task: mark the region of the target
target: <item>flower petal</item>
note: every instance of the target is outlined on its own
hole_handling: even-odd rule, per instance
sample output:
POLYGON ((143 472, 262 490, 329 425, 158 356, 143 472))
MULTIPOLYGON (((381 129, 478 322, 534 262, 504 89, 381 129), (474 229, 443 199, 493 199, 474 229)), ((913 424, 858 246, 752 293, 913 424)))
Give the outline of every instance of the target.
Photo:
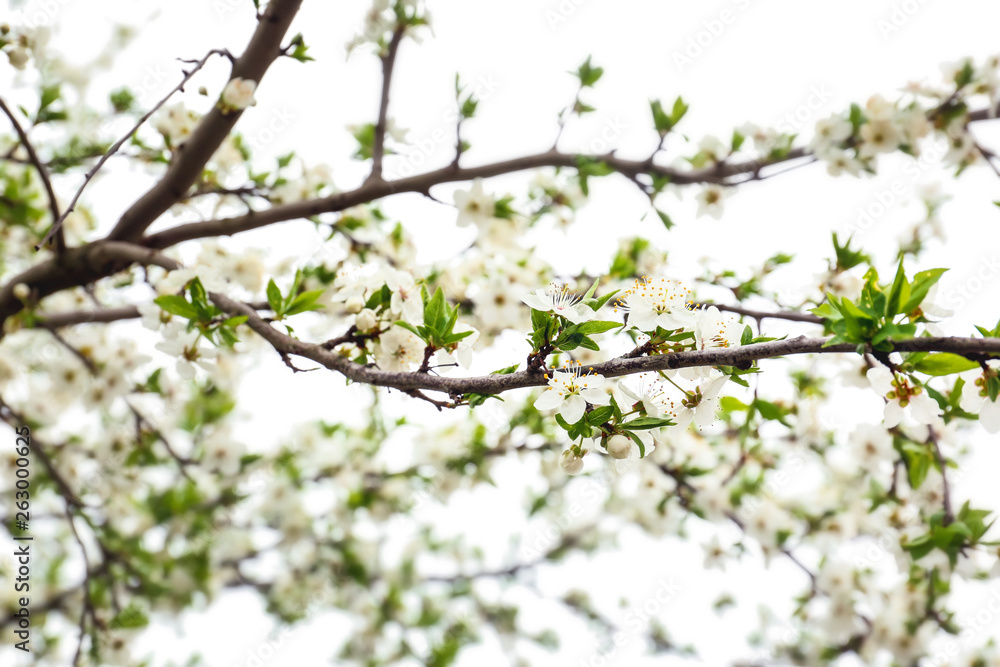
POLYGON ((995 434, 1000 432, 1000 398, 996 401, 985 401, 980 413, 980 420, 985 429, 991 434, 995 434))
POLYGON ((890 370, 881 366, 877 366, 868 370, 866 374, 874 389, 884 396, 895 389, 892 385, 893 376, 890 370))
POLYGON ((529 293, 528 295, 522 296, 521 301, 533 309, 544 312, 549 311, 553 308, 550 300, 545 299, 543 294, 533 293, 529 293))
POLYGON ((534 408, 541 410, 547 410, 559 407, 562 402, 562 398, 555 389, 549 388, 543 392, 536 400, 534 403, 534 408))
POLYGON ((912 416, 918 423, 927 424, 934 423, 941 414, 940 406, 931 398, 925 392, 912 398, 910 403, 912 416))
POLYGON ((883 423, 886 428, 891 428, 899 424, 903 416, 904 412, 898 401, 899 400, 891 400, 885 404, 883 423))
POLYGON ((586 406, 586 402, 584 398, 578 394, 568 395, 562 406, 560 413, 568 424, 574 424, 582 418, 585 412, 586 406))

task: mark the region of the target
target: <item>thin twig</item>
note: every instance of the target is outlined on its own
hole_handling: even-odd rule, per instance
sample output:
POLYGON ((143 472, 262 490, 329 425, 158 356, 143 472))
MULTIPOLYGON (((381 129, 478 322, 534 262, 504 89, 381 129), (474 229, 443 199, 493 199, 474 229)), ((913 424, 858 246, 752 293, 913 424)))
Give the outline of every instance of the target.
MULTIPOLYGON (((39 158, 26 132, 20 124, 13 113, 4 100, 0 97, 0 108, 6 114, 13 126, 21 142, 28 154, 30 162, 34 165, 43 183, 47 196, 54 229, 61 222, 62 216, 59 210, 57 198, 50 180, 48 172, 45 166, 39 158)), ((64 233, 58 228, 55 240, 56 252, 61 255, 66 247, 64 233)), ((44 245, 51 235, 51 230, 41 245, 44 245)))
POLYGON ((942 477, 942 487, 944 516, 942 520, 942 526, 949 526, 954 520, 954 516, 951 499, 950 487, 947 475, 947 461, 943 456, 940 448, 937 434, 932 426, 928 426, 928 442, 932 445, 937 463, 940 469, 942 477))
POLYGON ((83 182, 76 192, 67 208, 58 218, 41 243, 35 246, 36 251, 44 246, 54 234, 61 233, 61 228, 66 218, 74 209, 81 195, 92 179, 103 166, 135 133, 139 128, 177 92, 182 91, 187 83, 207 62, 212 55, 223 55, 231 57, 228 51, 221 49, 213 49, 200 60, 194 62, 194 67, 189 71, 185 71, 185 75, 179 84, 139 119, 129 132, 112 145, 109 149, 86 174, 83 182))
POLYGON ((376 180, 382 180, 382 168, 385 151, 385 142, 387 130, 390 88, 394 66, 400 43, 405 32, 406 26, 401 24, 395 29, 385 54, 381 59, 382 64, 383 78, 378 117, 374 133, 374 140, 372 153, 373 163, 372 169, 369 179, 376 180))

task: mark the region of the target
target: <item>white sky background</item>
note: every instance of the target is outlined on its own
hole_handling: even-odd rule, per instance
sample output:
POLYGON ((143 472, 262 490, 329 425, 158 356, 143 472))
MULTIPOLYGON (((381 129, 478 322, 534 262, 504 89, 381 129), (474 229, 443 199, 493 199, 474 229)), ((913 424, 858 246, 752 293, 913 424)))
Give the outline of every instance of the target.
MULTIPOLYGON (((695 140, 709 133, 725 138, 747 120, 771 127, 800 110, 791 126, 809 136, 815 121, 878 92, 890 97, 910 79, 938 80, 940 62, 995 53, 1000 4, 983 1, 807 3, 778 0, 706 2, 508 0, 504 3, 430 0, 435 35, 421 46, 405 41, 398 58, 390 111, 432 168, 451 161, 453 128, 444 118, 452 108, 455 71, 467 82, 490 81, 495 88, 465 128, 473 149, 462 159, 469 165, 545 150, 554 139, 556 113, 573 99, 575 80, 568 75, 590 54, 606 75, 583 99, 599 111, 567 127, 561 148, 585 150, 608 128, 624 128, 613 144, 627 157, 645 157, 655 145, 647 101, 657 97, 670 104, 679 93, 692 106, 680 129, 695 140), (693 61, 679 70, 674 58, 726 10, 732 18, 693 61), (887 36, 878 26, 903 5, 913 13, 887 36), (439 128, 448 134, 445 143, 424 142, 439 128)), ((976 275, 1000 253, 1000 215, 990 201, 1000 199, 1000 181, 985 167, 973 168, 957 182, 931 165, 916 175, 905 159, 884 160, 878 179, 828 178, 820 165, 738 189, 721 221, 694 218, 693 189, 680 202, 667 194, 661 201, 678 226, 668 233, 647 212, 645 202, 632 185, 615 176, 593 182, 591 202, 569 234, 557 230, 537 235, 560 271, 605 270, 619 236, 643 234, 670 253, 670 274, 688 280, 702 273, 701 257, 712 257, 712 267, 747 270, 779 250, 796 253, 796 264, 775 274, 771 284, 794 300, 831 251, 830 230, 846 230, 898 180, 906 189, 869 228, 854 237, 877 258, 883 275, 892 271, 896 236, 923 215, 921 203, 911 197, 916 186, 941 179, 954 198, 941 212, 949 243, 934 243, 919 267, 952 266, 940 283, 944 304, 957 309, 947 333, 968 336, 973 322, 992 325, 1000 314, 999 284, 986 280, 971 300, 959 299, 959 288, 976 288, 976 275)), ((754 653, 743 646, 762 600, 787 610, 789 597, 804 586, 803 576, 785 561, 764 570, 752 558, 722 573, 702 574, 700 546, 628 531, 620 536, 621 550, 592 560, 577 558, 539 573, 538 586, 551 594, 583 581, 608 615, 625 625, 627 609, 615 609, 620 595, 642 605, 666 576, 683 582, 683 591, 659 615, 675 639, 698 645, 705 663, 674 658, 644 658, 642 641, 631 640, 609 665, 719 664, 754 653), (709 609, 722 590, 735 593, 740 607, 719 618, 709 609)), ((347 159, 355 145, 344 125, 374 121, 380 78, 377 60, 362 52, 345 62, 343 46, 357 32, 368 3, 307 0, 290 33, 302 31, 316 63, 281 60, 272 67, 237 129, 258 139, 276 117, 294 118, 264 149, 266 156, 295 151, 309 164, 328 163, 341 190, 355 186, 368 169, 347 159)), ((143 33, 106 74, 95 77, 89 93, 99 107, 111 88, 131 86, 149 107, 180 79, 176 57, 199 58, 212 47, 241 52, 255 24, 250 0, 181 0, 169 3, 67 0, 0 4, 31 15, 55 6, 53 47, 83 66, 103 47, 114 21, 138 25, 143 33)), ((145 632, 135 655, 154 654, 156 666, 200 649, 208 665, 242 667, 274 630, 254 595, 226 594, 208 611, 145 632)), ((240 433, 254 448, 269 445, 287 431, 286 425, 356 405, 337 379, 318 373, 292 376, 274 356, 250 378, 242 408, 248 417, 240 433)), ((416 235, 422 262, 445 258, 465 248, 470 238, 454 226, 454 211, 416 195, 402 195, 384 206, 416 235)), ((499 510, 523 486, 514 469, 497 471, 500 490, 466 502, 448 519, 471 540, 490 545, 500 565, 516 513, 499 510)), ((322 665, 349 628, 330 613, 293 631, 267 665, 322 665)), ((106 232, 148 181, 113 160, 85 197, 106 232)), ((309 223, 295 222, 243 235, 229 245, 270 247, 272 259, 293 253, 306 263, 317 251, 317 238, 309 223)), ((979 431, 976 459, 958 491, 997 507, 992 471, 1000 468, 996 445, 979 431)), ((556 655, 532 654, 539 665, 578 665, 592 658, 598 639, 580 622, 561 623, 565 647, 556 655)), ((843 427, 880 417, 877 397, 848 389, 827 417, 843 427)), ((185 98, 197 109, 209 104, 226 80, 227 65, 217 60, 194 81, 185 98), (210 99, 195 96, 199 84, 210 88, 210 99)), ((465 652, 461 665, 508 664, 493 643, 465 652)), ((527 173, 489 180, 486 191, 522 193, 527 173)), ((522 614, 545 628, 553 609, 529 599, 522 614)), ((985 597, 970 594, 958 607, 959 617, 982 608, 985 597)), ((1000 148, 1000 132, 980 124, 976 135, 1000 148)), ((389 402, 409 415, 427 416, 430 406, 389 402)), ((447 202, 454 186, 440 186, 434 194, 447 202)), ((398 173, 399 158, 387 158, 386 169, 398 173)), ((10 73, 0 73, 0 90, 7 89, 10 73)), ((1000 621, 991 630, 1000 639, 1000 621)))

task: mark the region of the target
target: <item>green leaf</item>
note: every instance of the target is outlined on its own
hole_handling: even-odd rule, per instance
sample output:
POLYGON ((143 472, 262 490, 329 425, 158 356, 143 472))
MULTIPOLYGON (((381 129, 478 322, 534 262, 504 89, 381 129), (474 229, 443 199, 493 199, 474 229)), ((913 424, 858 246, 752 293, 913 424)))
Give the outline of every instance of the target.
POLYGON ((735 152, 739 150, 745 140, 745 136, 738 131, 734 130, 732 137, 731 146, 731 151, 735 153, 735 152))
POLYGON ((302 63, 315 60, 315 59, 308 55, 307 52, 309 47, 305 44, 302 34, 300 33, 293 38, 291 44, 294 48, 288 55, 292 58, 302 63))
POLYGON ((603 423, 613 416, 614 410, 610 405, 608 406, 604 406, 598 407, 586 414, 586 418, 589 423, 596 425, 602 424, 603 423))
POLYGON ((149 618, 140 608, 133 603, 131 603, 119 613, 113 617, 109 624, 109 629, 115 630, 120 629, 132 629, 146 627, 149 623, 149 618))
POLYGON ((469 119, 474 117, 477 110, 479 101, 473 95, 469 95, 462 103, 459 110, 460 115, 464 119, 469 119))
POLYGON ((902 257, 900 259, 898 268, 886 302, 885 317, 891 318, 903 311, 901 306, 908 302, 910 297, 910 285, 905 276, 902 257))
POLYGON ((590 334, 603 333, 612 329, 623 326, 621 323, 612 321, 599 321, 596 320, 584 322, 576 326, 576 330, 583 334, 590 334))
POLYGON ((615 290, 596 299, 592 299, 585 303, 594 311, 595 313, 608 302, 612 298, 621 290, 615 290))
POLYGON ((419 337, 426 342, 426 337, 413 325, 407 322, 403 321, 398 321, 394 323, 394 324, 403 328, 413 333, 419 337))
POLYGON ((871 261, 869 256, 863 252, 851 249, 850 244, 853 237, 849 237, 842 247, 839 243, 837 234, 835 231, 832 235, 837 262, 835 267, 840 270, 848 270, 862 263, 871 261))
POLYGON ((849 121, 852 126, 852 134, 856 135, 860 126, 868 120, 860 107, 856 104, 852 104, 850 108, 849 121))
POLYGON ((978 367, 977 363, 958 355, 950 353, 938 353, 931 354, 921 360, 914 366, 917 371, 928 375, 937 376, 941 376, 970 370, 978 367))
POLYGON ((900 312, 906 313, 910 313, 920 306, 932 286, 937 283, 940 278, 948 269, 942 268, 918 272, 915 276, 912 282, 910 298, 901 306, 900 312))
POLYGON ((909 483, 912 489, 917 490, 926 478, 931 466, 931 456, 925 447, 917 445, 911 443, 903 447, 903 454, 907 466, 909 483))
POLYGON ((282 313, 282 296, 280 290, 275 283, 273 279, 270 279, 266 289, 266 294, 269 306, 271 310, 280 316, 282 313))
POLYGON ((661 137, 666 135, 671 129, 673 124, 669 116, 664 110, 659 99, 649 101, 650 108, 655 128, 661 137))
POLYGON ((588 56, 585 62, 580 66, 575 74, 580 81, 581 88, 594 86, 603 74, 604 70, 600 67, 594 67, 591 63, 591 56, 588 56))
POLYGON ((503 402, 504 399, 499 396, 492 394, 483 394, 471 393, 466 396, 469 406, 474 408, 479 406, 486 402, 488 399, 493 398, 503 402))
POLYGON ((549 312, 531 309, 531 322, 533 331, 541 331, 545 330, 552 316, 549 312))
POLYGON ((672 220, 669 215, 662 211, 658 209, 654 209, 657 215, 660 219, 665 228, 668 230, 675 226, 675 224, 672 220))
POLYGON ((753 404, 753 405, 764 419, 778 421, 784 423, 784 417, 785 411, 775 403, 760 399, 756 399, 753 404))
POLYGON ((287 315, 292 315, 307 311, 316 310, 322 307, 315 303, 325 290, 320 289, 302 292, 290 303, 285 313, 287 315))
POLYGON ((587 300, 592 298, 596 292, 597 289, 600 283, 600 278, 596 278, 592 285, 583 296, 583 300, 587 300))
POLYGON ((237 316, 231 317, 223 321, 222 326, 227 327, 234 328, 244 323, 248 320, 248 316, 244 315, 237 316))
POLYGON ((430 300, 430 302, 425 302, 424 317, 424 324, 440 331, 444 328, 448 317, 445 313, 445 299, 443 289, 439 286, 430 300))
POLYGON ((689 107, 679 95, 676 99, 672 108, 670 119, 672 127, 677 125, 686 114, 689 108, 689 107))
POLYGON ((669 426, 675 424, 672 420, 663 418, 649 417, 640 417, 623 424, 622 428, 633 430, 645 430, 669 426))
POLYGON ((996 402, 998 397, 1000 394, 1000 376, 992 375, 987 379, 986 388, 987 394, 991 402, 996 402))
POLYGON ((744 411, 749 410, 749 406, 733 396, 723 396, 720 400, 720 406, 725 412, 744 411))
POLYGON ((161 309, 169 313, 188 319, 198 319, 198 312, 185 298, 179 295, 166 295, 156 298, 154 301, 161 309))

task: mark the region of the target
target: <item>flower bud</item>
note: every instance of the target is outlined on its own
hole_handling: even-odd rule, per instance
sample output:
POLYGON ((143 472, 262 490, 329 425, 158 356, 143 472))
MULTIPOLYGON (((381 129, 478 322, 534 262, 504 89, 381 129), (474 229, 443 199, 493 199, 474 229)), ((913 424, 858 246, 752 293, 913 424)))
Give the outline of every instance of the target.
POLYGON ((15 298, 23 301, 27 299, 30 295, 30 288, 25 283, 19 283, 14 286, 12 291, 15 298))
POLYGON ((234 110, 240 110, 256 104, 254 97, 254 93, 257 85, 256 81, 244 79, 237 77, 229 81, 222 94, 222 100, 225 105, 234 110))
POLYGON ((606 445, 608 454, 613 458, 618 459, 624 459, 628 458, 632 444, 631 440, 626 436, 619 434, 610 437, 607 441, 606 445))
POLYGON ((377 317, 373 310, 367 308, 362 310, 361 310, 356 319, 356 325, 358 330, 364 332, 370 331, 377 326, 377 317))
POLYGON ((352 297, 347 299, 345 303, 345 308, 348 313, 359 313, 364 307, 364 301, 359 297, 352 297))
POLYGON ((21 70, 25 69, 25 67, 29 59, 29 55, 25 48, 17 47, 6 52, 11 65, 16 69, 21 70))
POLYGON ((572 450, 567 450, 563 452, 561 463, 561 467, 566 473, 571 475, 579 473, 583 468, 583 459, 575 454, 572 450))

